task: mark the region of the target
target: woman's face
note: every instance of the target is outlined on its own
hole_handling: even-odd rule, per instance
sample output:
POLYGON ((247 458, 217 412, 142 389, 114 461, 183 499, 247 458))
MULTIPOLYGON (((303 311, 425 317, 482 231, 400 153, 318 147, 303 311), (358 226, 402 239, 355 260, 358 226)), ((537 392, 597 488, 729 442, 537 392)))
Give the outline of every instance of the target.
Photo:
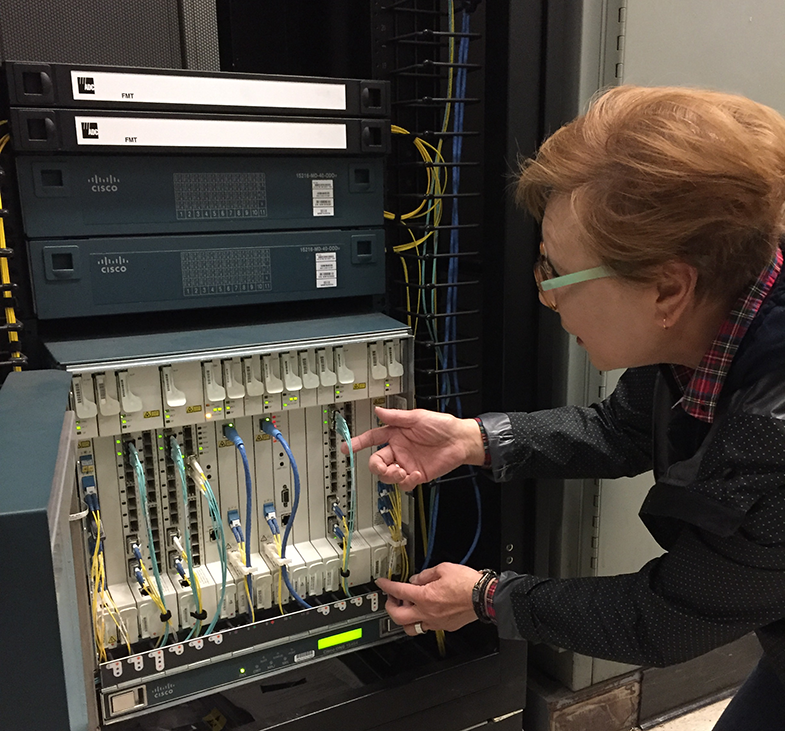
MULTIPOLYGON (((563 328, 577 339, 577 343, 586 349, 593 365, 600 370, 632 367, 663 362, 662 341, 663 330, 657 307, 658 293, 656 285, 631 283, 612 276, 576 283, 552 290, 563 328)), ((558 276, 569 274, 597 266, 601 263, 581 243, 582 232, 567 196, 556 196, 550 200, 546 208, 542 226, 543 242, 546 255, 558 276)))

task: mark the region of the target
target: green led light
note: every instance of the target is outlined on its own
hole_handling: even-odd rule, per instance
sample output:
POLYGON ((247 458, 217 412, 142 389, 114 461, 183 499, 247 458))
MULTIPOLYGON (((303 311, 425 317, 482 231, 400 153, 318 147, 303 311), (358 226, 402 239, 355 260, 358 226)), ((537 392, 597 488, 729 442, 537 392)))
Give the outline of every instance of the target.
POLYGON ((246 669, 244 668, 240 668, 239 670, 239 674, 242 675, 244 675, 246 673, 246 669))
POLYGON ((122 456, 122 452, 120 451, 118 451, 117 454, 117 456, 122 456))
POLYGON ((162 439, 163 437, 162 433, 161 435, 160 433, 158 436, 159 439, 162 439))
POLYGON ((203 447, 200 446, 199 449, 200 452, 203 451, 203 447))
POLYGON ((324 424, 327 425, 328 423, 328 421, 326 420, 324 420, 324 424))
POLYGON ((121 442, 121 440, 117 439, 116 442, 118 444, 122 443, 121 442))
POLYGON ((159 446, 159 450, 163 450, 164 448, 163 446, 159 446))
POLYGON ((317 646, 319 650, 324 649, 342 644, 362 638, 362 627, 349 631, 323 638, 318 640, 317 646))

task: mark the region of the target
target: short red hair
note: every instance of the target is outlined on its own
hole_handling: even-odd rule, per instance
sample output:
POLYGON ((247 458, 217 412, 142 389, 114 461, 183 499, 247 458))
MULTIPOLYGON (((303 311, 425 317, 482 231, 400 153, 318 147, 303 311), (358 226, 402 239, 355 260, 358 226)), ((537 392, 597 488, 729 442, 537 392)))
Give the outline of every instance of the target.
POLYGON ((601 263, 623 279, 651 282, 661 264, 678 258, 695 266, 699 273, 696 294, 717 299, 739 294, 769 262, 785 229, 785 120, 775 110, 738 95, 689 88, 620 86, 600 94, 582 116, 558 130, 545 141, 534 158, 522 162, 515 197, 540 220, 551 195, 568 195, 586 235, 585 244, 597 255, 601 263))

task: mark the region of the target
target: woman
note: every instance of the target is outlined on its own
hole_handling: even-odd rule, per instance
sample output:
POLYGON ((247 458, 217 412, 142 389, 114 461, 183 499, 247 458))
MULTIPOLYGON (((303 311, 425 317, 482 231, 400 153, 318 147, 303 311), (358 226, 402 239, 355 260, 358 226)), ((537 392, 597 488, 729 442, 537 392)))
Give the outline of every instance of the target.
POLYGON ((485 414, 475 420, 426 411, 377 410, 384 426, 354 438, 354 450, 385 444, 370 457, 370 468, 382 480, 409 490, 462 464, 487 465, 498 482, 517 476, 563 478, 616 478, 654 470, 656 481, 642 506, 640 518, 667 553, 630 575, 556 580, 507 572, 500 576, 444 563, 412 577, 410 585, 379 579, 391 617, 413 635, 432 629, 454 630, 478 618, 496 622, 501 637, 543 641, 595 657, 643 665, 677 664, 756 630, 766 654, 715 729, 785 728, 785 322, 785 281, 780 244, 785 228, 785 120, 774 111, 742 97, 690 89, 618 87, 600 96, 586 114, 556 132, 520 170, 517 197, 542 223, 542 243, 535 271, 541 302, 556 311, 599 370, 627 368, 612 396, 590 407, 566 407, 534 413, 485 414))

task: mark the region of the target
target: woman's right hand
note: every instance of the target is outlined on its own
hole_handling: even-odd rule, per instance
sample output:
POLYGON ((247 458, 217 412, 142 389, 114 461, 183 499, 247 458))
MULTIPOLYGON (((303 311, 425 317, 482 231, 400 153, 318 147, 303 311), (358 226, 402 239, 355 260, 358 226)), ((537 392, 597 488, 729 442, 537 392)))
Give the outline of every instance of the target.
MULTIPOLYGON (((376 414, 384 426, 372 429, 352 439, 352 447, 355 452, 371 446, 385 445, 369 457, 369 468, 383 483, 397 483, 401 489, 408 491, 417 485, 437 478, 464 464, 483 465, 485 456, 481 433, 477 422, 473 419, 460 419, 449 414, 421 409, 402 410, 377 407, 376 414)), ((344 453, 349 452, 345 444, 341 448, 344 453)))

